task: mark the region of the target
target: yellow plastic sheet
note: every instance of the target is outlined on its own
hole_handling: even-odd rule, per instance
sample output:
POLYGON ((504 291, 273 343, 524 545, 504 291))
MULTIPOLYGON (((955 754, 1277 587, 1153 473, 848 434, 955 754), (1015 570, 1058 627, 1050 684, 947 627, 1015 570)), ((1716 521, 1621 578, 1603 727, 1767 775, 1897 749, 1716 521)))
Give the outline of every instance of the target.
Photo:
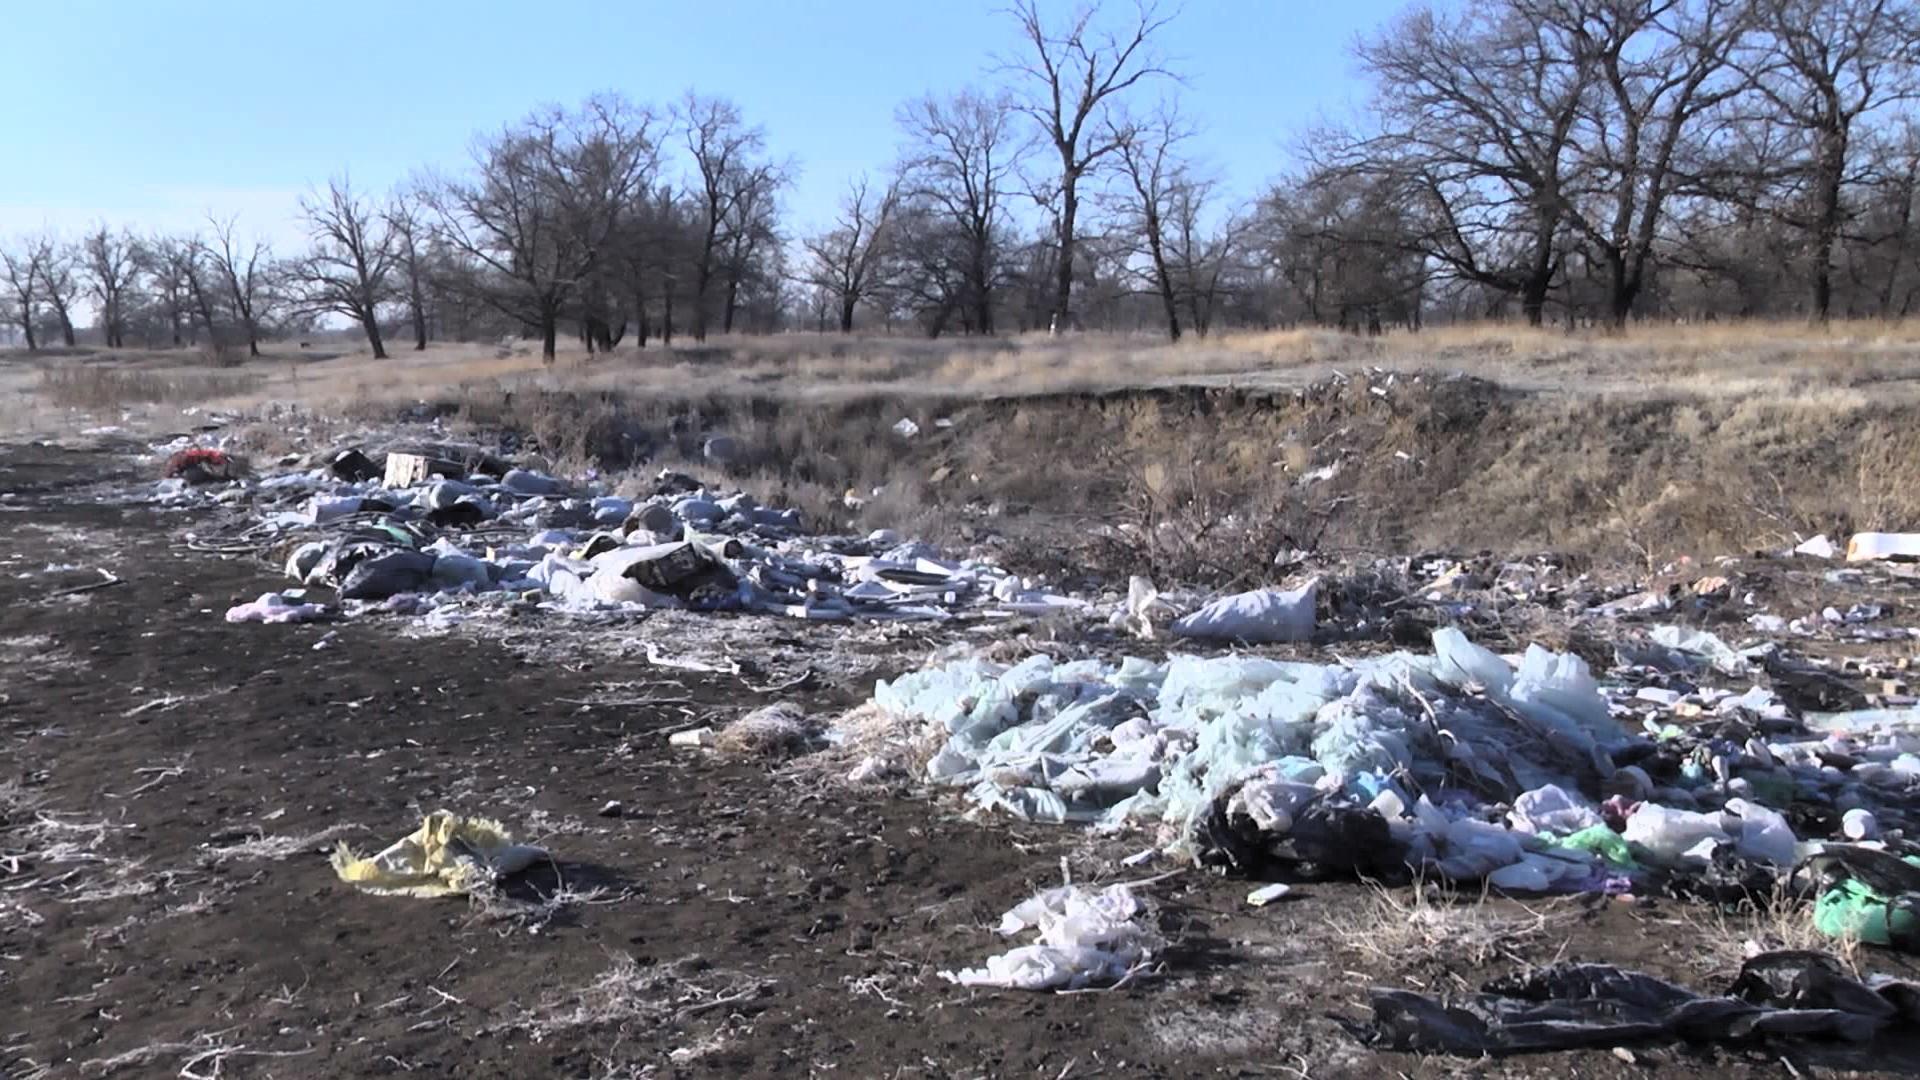
POLYGON ((339 878, 368 893, 428 898, 462 894, 523 870, 549 856, 542 848, 516 844, 503 826, 491 819, 462 817, 443 810, 430 813, 415 832, 368 859, 359 857, 343 841, 330 858, 339 878))

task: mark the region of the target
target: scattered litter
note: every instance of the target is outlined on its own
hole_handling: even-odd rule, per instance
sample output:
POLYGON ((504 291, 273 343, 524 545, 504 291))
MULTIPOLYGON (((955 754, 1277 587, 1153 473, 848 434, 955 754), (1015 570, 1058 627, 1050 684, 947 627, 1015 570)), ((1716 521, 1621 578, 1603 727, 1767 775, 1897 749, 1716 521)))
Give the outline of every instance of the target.
POLYGON ((168 457, 163 468, 163 477, 181 480, 190 485, 203 485, 237 480, 245 476, 247 471, 245 464, 241 459, 222 450, 196 447, 180 450, 168 457))
POLYGON ((1833 559, 1838 553, 1836 546, 1825 534, 1820 534, 1801 543, 1792 550, 1794 554, 1829 560, 1833 559))
MULTIPOLYGON (((309 622, 327 618, 330 613, 324 605, 296 602, 279 593, 268 592, 248 603, 235 606, 226 611, 225 621, 229 623, 259 623, 276 624, 309 622)), ((321 648, 326 643, 324 639, 313 648, 321 648)))
POLYGON ((1676 626, 1660 626, 1653 629, 1649 635, 1654 643, 1708 663, 1723 674, 1737 676, 1746 674, 1750 667, 1750 661, 1760 654, 1735 650, 1719 637, 1709 632, 1676 626))
POLYGON ((1283 883, 1274 883, 1255 889, 1247 895, 1247 904, 1256 907, 1261 907, 1288 896, 1291 892, 1291 887, 1283 883))
POLYGON ((1317 581, 1295 590, 1261 589, 1221 598, 1172 623, 1173 634, 1181 637, 1261 643, 1309 641, 1313 635, 1317 581))
POLYGON ((542 848, 516 844, 503 826, 489 819, 461 817, 444 810, 430 813, 414 833, 369 858, 360 858, 343 841, 333 854, 331 862, 339 878, 368 893, 426 898, 463 894, 498 882, 550 857, 542 848))
POLYGON ((1173 615, 1173 609, 1160 595, 1152 580, 1135 574, 1129 578, 1128 593, 1122 624, 1129 633, 1142 640, 1154 640, 1173 615))
POLYGON ((1849 543, 1846 556, 1848 562, 1887 560, 1911 561, 1920 560, 1920 533, 1860 533, 1853 536, 1849 543))
POLYGON ((1143 970, 1163 943, 1159 935, 1139 922, 1144 910, 1128 885, 1117 883, 1097 892, 1081 886, 1069 885, 1045 890, 1005 913, 997 930, 1007 938, 1032 930, 1037 941, 988 958, 984 967, 940 972, 941 978, 965 986, 1029 990, 1073 990, 1098 984, 1118 987, 1143 970))

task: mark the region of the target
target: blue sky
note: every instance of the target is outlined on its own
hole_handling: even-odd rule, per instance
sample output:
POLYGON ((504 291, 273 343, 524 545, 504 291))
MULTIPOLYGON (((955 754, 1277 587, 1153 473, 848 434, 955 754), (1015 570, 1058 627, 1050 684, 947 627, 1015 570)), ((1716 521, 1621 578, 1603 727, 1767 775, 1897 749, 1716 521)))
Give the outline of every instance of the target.
MULTIPOLYGON (((298 237, 290 216, 299 193, 345 170, 361 188, 384 189, 418 167, 457 165, 475 132, 498 127, 543 101, 572 102, 603 88, 663 104, 690 87, 731 97, 768 132, 771 149, 796 160, 801 175, 788 200, 790 226, 804 232, 826 220, 847 176, 884 167, 898 148, 893 112, 904 98, 991 78, 992 55, 1015 46, 1012 25, 995 3, 894 0, 629 0, 625 3, 335 0, 301 5, 250 0, 58 0, 11 5, 0 48, 0 140, 9 163, 0 173, 0 237, 49 226, 70 236, 95 219, 141 227, 191 228, 210 209, 278 242, 298 237)), ((1288 139, 1322 113, 1340 113, 1361 101, 1348 45, 1399 10, 1402 1, 1188 0, 1164 46, 1189 78, 1183 106, 1204 128, 1194 147, 1244 196, 1286 166, 1288 139)), ((1114 14, 1126 14, 1127 0, 1108 0, 1114 14)))

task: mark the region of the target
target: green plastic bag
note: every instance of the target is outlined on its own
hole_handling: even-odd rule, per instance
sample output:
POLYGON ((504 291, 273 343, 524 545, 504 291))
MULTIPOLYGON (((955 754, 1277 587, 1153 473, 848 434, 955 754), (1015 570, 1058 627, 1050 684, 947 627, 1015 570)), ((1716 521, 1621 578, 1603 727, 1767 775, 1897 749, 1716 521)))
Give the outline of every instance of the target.
POLYGON ((1894 903, 1862 881, 1848 879, 1822 895, 1816 903, 1814 917, 1815 928, 1824 935, 1835 939, 1850 937, 1863 943, 1920 952, 1920 920, 1911 906, 1894 903))
POLYGON ((1630 871, 1638 871, 1642 868, 1633 857, 1628 843, 1622 836, 1604 824, 1589 827, 1570 834, 1555 842, 1561 847, 1588 852, 1598 856, 1614 868, 1630 871))

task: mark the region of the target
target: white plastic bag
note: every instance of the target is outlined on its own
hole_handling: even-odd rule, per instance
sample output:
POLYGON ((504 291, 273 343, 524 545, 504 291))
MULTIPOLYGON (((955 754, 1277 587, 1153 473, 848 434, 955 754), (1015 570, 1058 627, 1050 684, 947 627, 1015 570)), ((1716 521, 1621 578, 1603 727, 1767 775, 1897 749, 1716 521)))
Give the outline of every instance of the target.
POLYGON ((1317 582, 1310 582, 1298 590, 1261 589, 1221 598, 1174 622, 1172 631, 1178 636, 1200 639, 1233 640, 1255 643, 1297 642, 1311 640, 1314 628, 1317 582))

